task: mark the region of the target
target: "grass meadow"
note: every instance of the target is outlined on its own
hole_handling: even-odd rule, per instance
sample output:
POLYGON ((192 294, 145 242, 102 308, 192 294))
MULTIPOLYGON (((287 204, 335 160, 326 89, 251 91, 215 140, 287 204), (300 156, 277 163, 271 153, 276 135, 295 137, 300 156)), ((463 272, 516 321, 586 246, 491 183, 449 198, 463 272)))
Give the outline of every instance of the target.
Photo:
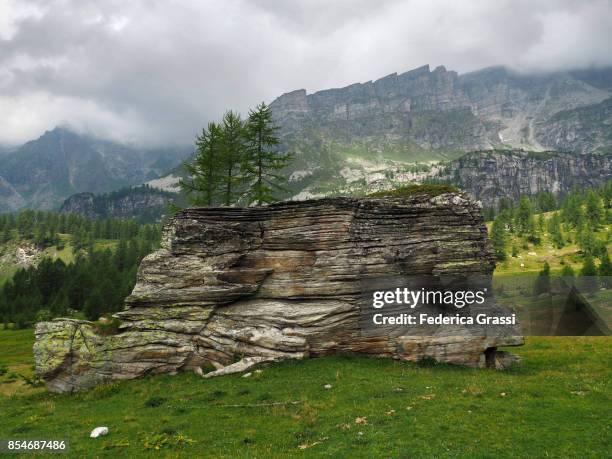
POLYGON ((424 366, 390 360, 346 355, 275 364, 244 378, 241 374, 206 380, 192 373, 148 377, 140 380, 118 382, 75 394, 49 394, 32 380, 32 358, 33 330, 0 331, 0 366, 6 370, 0 378, 0 439, 68 439, 71 457, 216 457, 225 458, 248 457, 388 457, 399 458, 442 457, 560 457, 595 458, 608 457, 612 447, 612 369, 612 337, 528 337, 525 346, 511 349, 523 357, 522 363, 507 370, 474 369, 444 365, 424 366), (107 426, 111 432, 105 437, 90 440, 89 433, 95 426, 107 426))

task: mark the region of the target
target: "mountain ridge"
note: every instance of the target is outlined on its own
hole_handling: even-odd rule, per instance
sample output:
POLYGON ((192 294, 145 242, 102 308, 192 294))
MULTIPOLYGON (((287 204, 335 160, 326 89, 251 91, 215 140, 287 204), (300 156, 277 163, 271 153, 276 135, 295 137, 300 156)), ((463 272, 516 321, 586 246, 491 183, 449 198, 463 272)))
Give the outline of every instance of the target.
POLYGON ((73 194, 83 192, 100 193, 109 192, 126 186, 137 185, 160 176, 173 167, 179 164, 189 155, 180 149, 143 149, 78 134, 65 128, 57 128, 47 131, 37 139, 27 142, 13 151, 2 156, 0 163, 0 194, 11 197, 0 201, 0 211, 11 211, 23 207, 29 207, 48 210, 58 208, 65 199, 73 194))
MULTIPOLYGON (((467 151, 499 147, 540 149, 570 149, 581 153, 595 151, 600 145, 581 145, 571 142, 552 141, 541 134, 549 128, 549 118, 557 112, 598 104, 612 96, 612 68, 578 72, 555 72, 536 74, 522 74, 503 67, 492 67, 460 75, 439 65, 431 72, 429 64, 403 73, 393 73, 376 80, 308 93, 303 89, 287 92, 270 103, 287 148, 306 137, 309 132, 316 131, 329 143, 338 142, 345 147, 357 144, 367 145, 372 151, 383 151, 386 142, 399 149, 452 150, 467 151)), ((572 126, 563 126, 567 131, 572 126)))

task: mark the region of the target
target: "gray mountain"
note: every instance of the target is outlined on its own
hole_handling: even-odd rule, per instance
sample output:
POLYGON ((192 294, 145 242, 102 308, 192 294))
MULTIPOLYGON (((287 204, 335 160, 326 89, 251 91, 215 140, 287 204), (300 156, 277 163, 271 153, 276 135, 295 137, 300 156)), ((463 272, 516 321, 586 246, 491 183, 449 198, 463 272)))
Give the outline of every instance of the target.
POLYGON ((516 202, 521 195, 535 195, 540 192, 547 191, 561 197, 573 188, 593 188, 612 180, 612 154, 586 154, 580 155, 556 152, 528 152, 527 151, 486 151, 469 153, 436 169, 428 178, 453 184, 480 200, 485 207, 496 207, 503 197, 516 202))
POLYGON ((186 158, 190 152, 188 148, 141 149, 77 134, 61 127, 46 132, 38 139, 28 142, 19 148, 0 157, 0 211, 9 211, 24 207, 43 209, 58 208, 67 197, 75 193, 83 192, 102 193, 128 186, 142 183, 160 176, 186 158))
POLYGON ((170 204, 180 201, 180 197, 175 193, 164 191, 145 185, 135 187, 123 188, 109 193, 97 194, 86 192, 74 194, 65 200, 60 208, 60 212, 78 214, 93 220, 111 217, 116 218, 135 218, 142 222, 148 222, 159 221, 164 215, 168 213, 170 204))
POLYGON ((418 181, 425 169, 438 167, 433 163, 459 158, 467 152, 490 149, 541 151, 560 151, 575 154, 600 154, 612 151, 612 68, 551 73, 521 74, 499 66, 461 75, 440 66, 432 71, 426 66, 399 75, 395 73, 378 80, 308 94, 303 89, 284 94, 271 103, 282 141, 282 148, 295 152, 295 160, 289 173, 292 192, 297 199, 368 191, 382 183, 418 181))
POLYGON ((408 160, 427 158, 439 159, 462 152, 501 147, 574 151, 581 153, 602 151, 610 148, 610 98, 612 94, 612 68, 588 71, 535 74, 521 74, 502 67, 497 67, 460 75, 441 66, 432 71, 426 66, 401 74, 392 74, 373 82, 357 83, 344 88, 324 90, 308 95, 304 89, 282 95, 271 104, 286 144, 299 148, 304 143, 309 145, 321 141, 332 151, 354 151, 408 160), (555 126, 556 134, 550 135, 550 126, 555 126), (597 134, 596 138, 589 140, 594 130, 597 134))

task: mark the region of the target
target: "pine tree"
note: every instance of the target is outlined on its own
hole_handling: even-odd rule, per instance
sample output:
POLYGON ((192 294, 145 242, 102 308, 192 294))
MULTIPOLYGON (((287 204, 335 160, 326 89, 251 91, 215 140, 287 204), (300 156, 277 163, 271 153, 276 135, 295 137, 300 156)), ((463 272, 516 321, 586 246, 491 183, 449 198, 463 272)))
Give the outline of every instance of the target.
POLYGON ((534 294, 537 295, 550 292, 550 268, 549 264, 545 261, 543 268, 539 273, 535 283, 534 290, 534 294))
POLYGON ((124 270, 126 267, 127 248, 127 244, 125 239, 120 239, 119 243, 115 251, 114 256, 114 263, 116 268, 120 271, 124 270))
POLYGON ((612 287, 612 263, 609 256, 607 250, 601 258, 601 262, 598 270, 602 286, 606 288, 612 287))
POLYGON ((533 211, 533 207, 531 202, 526 196, 522 196, 520 200, 519 206, 517 210, 516 219, 516 224, 519 234, 524 235, 532 235, 535 231, 535 227, 533 211))
POLYGON ((240 173, 240 166, 243 160, 245 152, 245 139, 244 124, 239 115, 231 111, 229 111, 224 114, 222 125, 222 137, 221 156, 220 160, 222 164, 221 182, 224 205, 229 206, 235 202, 238 196, 238 188, 242 180, 240 173))
POLYGON ((99 288, 96 287, 89 295, 85 304, 84 311, 87 316, 90 320, 97 320, 104 311, 105 309, 105 304, 104 297, 101 292, 99 288))
POLYGON ((563 219, 569 224, 574 227, 578 227, 581 221, 584 217, 584 213, 582 207, 582 202, 579 190, 572 190, 565 201, 563 208, 563 219))
POLYGON ((506 233, 505 224, 503 220, 498 217, 493 222, 491 232, 491 239, 495 254, 497 260, 502 261, 506 260, 507 256, 506 249, 506 233))
POLYGON ((558 212, 555 212, 552 216, 547 222, 548 230, 552 243, 558 248, 562 248, 564 245, 564 241, 562 232, 561 228, 560 219, 558 212))
POLYGON ((571 265, 567 264, 565 264, 561 272, 561 277, 568 278, 572 278, 575 276, 575 272, 571 265))
POLYGON ((539 211, 542 212, 548 212, 556 209, 557 205, 556 200, 554 196, 551 192, 546 191, 542 191, 536 195, 536 199, 539 211))
POLYGON ((586 292, 591 292, 597 289, 597 269, 594 263, 593 258, 590 254, 587 254, 584 261, 583 266, 580 272, 581 278, 581 285, 582 289, 586 292))
POLYGON ((196 142, 197 149, 195 158, 193 163, 187 163, 185 167, 191 176, 190 179, 181 180, 180 184, 182 188, 188 195, 191 204, 201 206, 212 206, 215 202, 218 195, 218 189, 220 182, 222 137, 222 128, 217 124, 213 122, 208 124, 207 129, 203 129, 202 134, 197 137, 196 142))
POLYGON ((579 226, 577 233, 576 239, 579 246, 584 253, 590 256, 594 255, 596 251, 597 244, 597 240, 593 231, 592 227, 585 224, 579 226))
POLYGON ((248 199, 249 203, 255 203, 259 206, 276 201, 275 192, 285 190, 280 184, 286 179, 277 173, 287 166, 291 159, 291 155, 277 151, 279 140, 276 133, 278 128, 273 122, 271 109, 263 102, 250 112, 245 128, 246 146, 246 152, 243 164, 245 175, 249 182, 248 199))
POLYGON ((604 217, 604 209, 599 196, 592 190, 587 193, 585 204, 586 212, 586 216, 589 221, 594 228, 598 227, 602 221, 604 217))
POLYGON ((4 243, 10 241, 12 236, 11 237, 11 232, 9 228, 7 226, 2 232, 0 235, 0 243, 4 243))

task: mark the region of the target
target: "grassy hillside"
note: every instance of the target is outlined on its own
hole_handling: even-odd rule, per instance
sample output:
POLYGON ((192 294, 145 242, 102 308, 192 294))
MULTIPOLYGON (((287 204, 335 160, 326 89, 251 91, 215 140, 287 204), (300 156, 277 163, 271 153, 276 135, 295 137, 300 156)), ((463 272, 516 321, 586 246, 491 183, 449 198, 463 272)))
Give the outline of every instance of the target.
POLYGON ((505 372, 447 366, 425 367, 383 359, 352 356, 339 356, 273 365, 247 378, 238 375, 206 380, 190 373, 116 383, 73 395, 53 395, 9 380, 10 374, 31 367, 32 330, 0 331, 0 361, 8 366, 8 373, 0 378, 0 388, 13 387, 13 391, 2 390, 0 397, 0 438, 68 438, 73 457, 151 457, 159 447, 162 457, 580 457, 605 457, 612 447, 609 420, 612 377, 609 359, 612 347, 611 338, 529 338, 525 347, 515 349, 523 358, 523 364, 505 372), (87 438, 92 428, 103 425, 110 427, 110 435, 97 439, 87 438))
MULTIPOLYGON (((544 231, 540 233, 541 243, 536 245, 528 242, 515 234, 508 234, 508 259, 497 263, 495 275, 519 275, 523 274, 536 275, 542 269, 545 262, 549 264, 553 274, 561 271, 564 265, 569 265, 578 273, 582 267, 584 261, 584 257, 576 241, 577 237, 576 229, 564 228, 565 245, 561 248, 555 247, 548 232, 544 231), (515 247, 517 251, 516 256, 511 255, 511 247, 515 247)), ((612 251, 612 225, 603 225, 594 232, 595 237, 600 240, 607 240, 608 251, 612 251)), ((555 212, 543 213, 545 223, 549 220, 555 212)), ((490 235, 492 222, 488 222, 487 227, 490 235)), ((539 213, 535 216, 539 218, 539 213)))
MULTIPOLYGON (((0 286, 7 280, 11 278, 18 269, 25 266, 18 262, 16 255, 18 248, 32 245, 31 241, 14 239, 10 241, 0 245, 0 286)), ((75 255, 75 251, 71 243, 72 239, 72 235, 59 233, 60 245, 54 245, 38 251, 33 260, 34 266, 41 260, 46 257, 53 260, 60 259, 68 264, 74 261, 75 255)), ((111 239, 96 239, 94 242, 94 250, 102 250, 108 248, 112 250, 117 246, 118 241, 111 239)))

